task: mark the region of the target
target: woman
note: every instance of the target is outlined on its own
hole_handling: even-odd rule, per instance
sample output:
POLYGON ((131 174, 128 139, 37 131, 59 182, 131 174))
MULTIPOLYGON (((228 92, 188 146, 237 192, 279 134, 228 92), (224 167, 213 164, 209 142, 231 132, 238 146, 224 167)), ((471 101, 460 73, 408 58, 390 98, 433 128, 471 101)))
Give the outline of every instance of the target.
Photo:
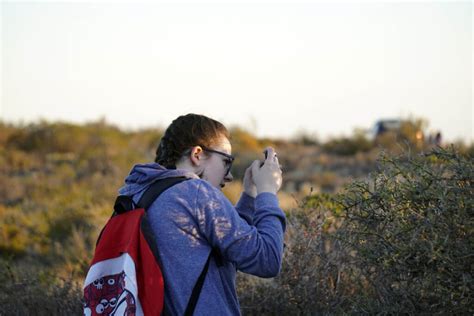
POLYGON ((155 163, 135 165, 119 193, 131 196, 136 203, 145 190, 157 180, 172 177, 185 177, 189 180, 178 183, 161 194, 148 209, 148 217, 155 236, 165 282, 165 314, 170 315, 184 315, 193 289, 209 258, 209 265, 195 309, 195 315, 241 315, 235 285, 236 270, 262 277, 275 277, 280 271, 283 248, 283 236, 285 228, 285 215, 278 205, 276 194, 282 183, 281 172, 275 150, 267 148, 264 162, 257 160, 247 169, 243 180, 244 191, 235 208, 221 192, 225 184, 233 179, 231 168, 233 160, 228 130, 220 123, 203 115, 189 114, 175 119, 165 132, 157 149, 155 163))

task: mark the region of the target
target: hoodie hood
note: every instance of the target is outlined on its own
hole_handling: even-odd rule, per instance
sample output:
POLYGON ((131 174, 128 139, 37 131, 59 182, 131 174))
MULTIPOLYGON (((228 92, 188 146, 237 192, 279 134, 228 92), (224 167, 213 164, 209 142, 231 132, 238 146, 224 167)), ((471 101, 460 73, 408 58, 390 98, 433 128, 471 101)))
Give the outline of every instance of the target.
POLYGON ((145 164, 138 164, 134 166, 125 180, 125 185, 119 189, 119 195, 125 195, 132 196, 145 189, 149 187, 153 183, 158 180, 166 178, 179 177, 185 177, 191 179, 200 179, 197 175, 189 171, 181 169, 167 169, 159 164, 157 163, 149 163, 145 164))

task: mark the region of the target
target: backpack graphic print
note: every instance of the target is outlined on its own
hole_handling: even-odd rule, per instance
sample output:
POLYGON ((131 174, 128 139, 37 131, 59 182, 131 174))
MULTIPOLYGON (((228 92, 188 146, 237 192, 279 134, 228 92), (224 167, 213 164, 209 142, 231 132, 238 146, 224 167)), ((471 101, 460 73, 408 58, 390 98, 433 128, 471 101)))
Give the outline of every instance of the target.
POLYGON ((136 301, 134 295, 127 289, 125 283, 125 272, 123 271, 117 274, 105 276, 95 280, 84 289, 84 296, 85 306, 84 315, 101 315, 105 316, 112 315, 136 315, 136 301))

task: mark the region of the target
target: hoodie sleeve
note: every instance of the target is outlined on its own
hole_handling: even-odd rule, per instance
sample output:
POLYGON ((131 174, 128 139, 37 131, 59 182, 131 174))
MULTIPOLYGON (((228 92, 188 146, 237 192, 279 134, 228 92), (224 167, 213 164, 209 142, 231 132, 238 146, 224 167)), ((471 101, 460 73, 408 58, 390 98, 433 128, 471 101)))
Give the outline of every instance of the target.
POLYGON ((276 195, 269 193, 262 193, 257 196, 254 203, 253 226, 241 217, 238 212, 222 193, 205 182, 201 182, 196 199, 196 207, 199 229, 211 245, 219 250, 225 260, 233 262, 240 271, 262 277, 275 277, 280 271, 283 252, 283 242, 286 219, 284 213, 279 207, 276 195))
POLYGON ((240 216, 241 217, 245 220, 246 220, 249 225, 253 225, 253 218, 255 210, 255 198, 252 197, 244 192, 243 192, 240 198, 235 207, 240 216))

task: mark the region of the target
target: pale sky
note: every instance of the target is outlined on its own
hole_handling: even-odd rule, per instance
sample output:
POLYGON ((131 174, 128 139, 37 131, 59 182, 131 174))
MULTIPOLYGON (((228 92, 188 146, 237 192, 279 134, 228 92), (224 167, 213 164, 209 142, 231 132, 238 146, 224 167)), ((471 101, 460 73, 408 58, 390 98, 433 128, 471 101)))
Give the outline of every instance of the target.
POLYGON ((0 119, 9 122, 31 122, 41 118, 82 123, 101 118, 125 128, 165 127, 177 116, 191 112, 208 115, 228 125, 240 125, 258 136, 289 137, 303 130, 324 139, 330 136, 350 135, 355 127, 370 128, 377 119, 414 116, 428 119, 430 130, 441 130, 445 140, 473 141, 473 39, 472 2, 318 2, 291 3, 266 1, 255 3, 208 2, 141 3, 101 1, 97 2, 3 2, 1 6, 1 88, 0 119))

